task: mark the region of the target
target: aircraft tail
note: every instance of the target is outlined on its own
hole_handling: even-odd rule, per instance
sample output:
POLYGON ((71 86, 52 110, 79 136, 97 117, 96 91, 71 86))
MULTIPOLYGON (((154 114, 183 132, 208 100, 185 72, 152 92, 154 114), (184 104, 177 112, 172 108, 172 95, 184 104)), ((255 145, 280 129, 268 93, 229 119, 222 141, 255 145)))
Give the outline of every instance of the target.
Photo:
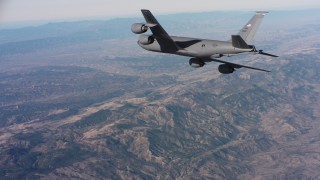
POLYGON ((240 35, 232 35, 232 41, 231 39, 233 47, 243 49, 249 49, 253 48, 251 47, 244 41, 240 35))
POLYGON ((257 11, 256 13, 248 22, 240 31, 238 34, 239 35, 240 35, 243 40, 249 45, 253 45, 253 39, 261 23, 263 18, 268 12, 264 11, 257 11))

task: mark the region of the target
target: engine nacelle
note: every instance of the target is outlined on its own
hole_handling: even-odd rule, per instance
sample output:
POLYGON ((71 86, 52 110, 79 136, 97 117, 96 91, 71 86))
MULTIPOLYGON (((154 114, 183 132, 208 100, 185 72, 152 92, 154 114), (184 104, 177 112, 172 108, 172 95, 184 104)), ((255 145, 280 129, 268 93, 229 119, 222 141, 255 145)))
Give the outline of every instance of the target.
POLYGON ((146 24, 141 23, 134 23, 136 24, 132 24, 131 29, 132 32, 136 34, 141 34, 147 32, 148 28, 148 27, 144 25, 146 24))
POLYGON ((144 35, 140 35, 138 42, 143 45, 148 45, 153 43, 154 41, 154 37, 152 36, 144 35))
POLYGON ((234 72, 235 70, 233 67, 227 64, 221 64, 223 65, 219 65, 218 69, 220 73, 225 74, 230 74, 234 72))
POLYGON ((205 64, 201 59, 195 58, 191 58, 189 61, 189 65, 195 68, 203 67, 205 64))

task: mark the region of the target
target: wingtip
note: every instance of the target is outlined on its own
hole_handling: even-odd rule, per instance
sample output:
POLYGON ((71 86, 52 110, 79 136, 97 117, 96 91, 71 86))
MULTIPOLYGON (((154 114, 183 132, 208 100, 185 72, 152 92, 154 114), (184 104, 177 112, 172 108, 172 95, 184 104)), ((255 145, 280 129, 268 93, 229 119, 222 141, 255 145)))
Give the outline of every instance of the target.
POLYGON ((260 69, 258 69, 258 70, 269 73, 270 72, 272 72, 270 70, 260 69))
POLYGON ((265 15, 270 12, 266 11, 256 11, 256 15, 257 14, 265 15))
POLYGON ((256 70, 257 70, 269 73, 270 72, 272 71, 269 70, 256 68, 256 70))

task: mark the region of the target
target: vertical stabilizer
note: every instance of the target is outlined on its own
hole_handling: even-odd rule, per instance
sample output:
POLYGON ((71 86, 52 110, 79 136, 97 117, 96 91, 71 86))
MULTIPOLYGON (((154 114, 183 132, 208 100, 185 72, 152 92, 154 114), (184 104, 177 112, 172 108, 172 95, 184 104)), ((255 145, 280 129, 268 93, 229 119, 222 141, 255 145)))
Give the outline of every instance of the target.
POLYGON ((249 21, 240 31, 238 35, 240 35, 245 42, 249 45, 253 45, 253 39, 261 23, 263 18, 268 12, 262 11, 257 11, 256 13, 249 21))

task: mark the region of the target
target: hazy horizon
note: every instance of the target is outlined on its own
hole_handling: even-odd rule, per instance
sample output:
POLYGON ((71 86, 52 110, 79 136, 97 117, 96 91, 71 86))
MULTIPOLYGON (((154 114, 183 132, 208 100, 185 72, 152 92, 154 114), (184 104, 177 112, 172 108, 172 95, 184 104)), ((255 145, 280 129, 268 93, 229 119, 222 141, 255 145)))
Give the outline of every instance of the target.
POLYGON ((267 10, 286 10, 309 9, 315 9, 320 8, 320 2, 316 0, 310 0, 302 1, 294 0, 289 3, 284 0, 277 0, 258 2, 251 0, 244 0, 240 2, 236 2, 229 0, 223 2, 214 0, 191 0, 187 2, 164 0, 160 2, 137 0, 133 3, 132 1, 124 0, 115 2, 110 0, 70 0, 66 1, 60 0, 53 1, 43 0, 32 0, 26 1, 10 0, 0 0, 0 22, 7 24, 7 23, 32 22, 43 21, 48 22, 75 19, 109 18, 122 17, 132 17, 140 15, 139 9, 150 9, 156 14, 165 14, 180 13, 197 12, 220 11, 244 11, 267 10))
MULTIPOLYGON (((0 30, 3 29, 15 29, 34 26, 39 26, 44 25, 50 23, 71 22, 86 21, 109 20, 120 18, 137 18, 141 17, 140 11, 139 9, 137 14, 127 15, 104 16, 102 16, 82 17, 66 18, 46 20, 25 20, 21 21, 3 22, 0 25, 0 30)), ((189 14, 196 13, 217 12, 246 12, 255 11, 253 10, 238 10, 234 9, 236 10, 215 10, 201 11, 179 12, 158 13, 154 13, 158 16, 163 16, 175 14, 189 14)), ((270 12, 275 12, 296 11, 309 11, 316 10, 320 9, 320 7, 315 7, 317 8, 301 8, 283 9, 279 9, 267 10, 270 12)))

